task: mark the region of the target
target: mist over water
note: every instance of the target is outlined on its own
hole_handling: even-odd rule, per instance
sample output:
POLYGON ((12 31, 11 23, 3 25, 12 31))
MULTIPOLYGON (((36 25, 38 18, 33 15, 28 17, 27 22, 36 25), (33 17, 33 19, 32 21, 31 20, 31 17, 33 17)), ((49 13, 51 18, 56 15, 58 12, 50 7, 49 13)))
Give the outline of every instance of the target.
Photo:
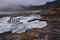
POLYGON ((10 8, 15 9, 20 9, 22 5, 26 7, 33 5, 37 6, 38 5, 43 5, 47 3, 48 2, 55 1, 53 0, 0 0, 0 9, 8 8, 12 9, 10 8))
POLYGON ((9 32, 7 31, 12 31, 12 33, 20 33, 24 32, 29 29, 34 28, 43 28, 47 26, 47 22, 45 21, 43 21, 37 20, 41 18, 41 16, 39 15, 31 15, 29 16, 24 16, 12 17, 6 17, 0 18, 0 33, 9 32), (38 19, 30 22, 27 21, 32 20, 34 19, 38 19))

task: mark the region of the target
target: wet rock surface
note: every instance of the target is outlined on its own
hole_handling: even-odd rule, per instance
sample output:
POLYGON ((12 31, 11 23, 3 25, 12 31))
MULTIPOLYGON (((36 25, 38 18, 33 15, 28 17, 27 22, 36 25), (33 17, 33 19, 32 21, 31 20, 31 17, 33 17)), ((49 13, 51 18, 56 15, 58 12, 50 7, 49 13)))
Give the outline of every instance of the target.
POLYGON ((48 14, 42 14, 41 16, 43 17, 40 19, 35 19, 27 21, 30 22, 37 20, 46 21, 48 25, 46 27, 42 28, 37 28, 29 29, 22 33, 11 33, 11 31, 9 32, 7 32, 0 34, 0 40, 60 40, 60 15, 59 17, 60 14, 50 14, 52 15, 48 14))
POLYGON ((7 32, 0 34, 0 40, 60 40, 60 15, 59 17, 60 14, 50 14, 52 15, 48 14, 41 14, 42 18, 40 19, 36 19, 30 20, 27 22, 31 22, 35 20, 39 20, 46 21, 48 25, 46 27, 42 28, 35 28, 29 29, 22 33, 11 33, 11 31, 9 32, 7 32))

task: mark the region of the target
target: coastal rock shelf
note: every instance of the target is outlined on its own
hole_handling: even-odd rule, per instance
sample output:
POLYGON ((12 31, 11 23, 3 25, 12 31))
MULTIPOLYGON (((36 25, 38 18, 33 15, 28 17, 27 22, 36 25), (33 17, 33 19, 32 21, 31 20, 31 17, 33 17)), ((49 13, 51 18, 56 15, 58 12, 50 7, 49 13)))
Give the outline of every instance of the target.
POLYGON ((17 17, 15 13, 15 15, 13 14, 14 15, 9 15, 9 13, 7 17, 5 14, 5 18, 3 14, 3 18, 1 15, 0 22, 0 40, 60 40, 60 14, 58 13, 59 14, 56 13, 52 14, 54 13, 49 14, 51 13, 41 12, 39 13, 27 13, 21 14, 17 14, 17 17))
MULTIPOLYGON (((40 16, 40 15, 36 15, 34 14, 27 17, 28 16, 10 17, 7 19, 8 21, 7 21, 9 23, 9 26, 10 24, 13 24, 12 27, 10 26, 11 28, 10 29, 12 28, 12 29, 14 29, 14 30, 11 31, 9 30, 9 31, 6 31, 0 34, 0 38, 1 40, 60 40, 60 18, 55 15, 55 17, 52 15, 52 16, 50 16, 48 15, 46 16, 46 13, 45 16, 44 15, 43 16, 42 15, 40 16), (22 28, 24 28, 23 30, 25 29, 25 26, 26 24, 32 23, 30 24, 30 26, 26 26, 28 28, 27 30, 23 31, 20 30, 20 28, 22 27, 22 28), (40 25, 36 25, 36 23, 40 25), (23 26, 19 25, 22 24, 23 26), (15 29, 14 28, 16 26, 17 26, 15 29), (25 25, 23 25, 24 23, 25 25), (19 29, 18 31, 17 29, 19 29), (15 24, 18 24, 18 25, 15 24), (19 27, 21 27, 19 28, 19 27), (33 25, 34 24, 34 25, 33 25), (32 25, 33 25, 33 26, 32 25), (35 26, 34 26, 35 25, 35 26), (13 27, 14 26, 14 27, 13 27), (24 27, 23 27, 24 26, 24 27), (13 27, 13 28, 12 27, 13 27), (17 27, 18 27, 18 28, 17 27), (17 29, 16 29, 17 28, 17 29)), ((3 21, 1 21, 1 20, 6 19, 7 17, 3 17, 3 18, 2 17, 0 21, 3 22, 3 21)), ((5 21, 6 22, 6 20, 5 21)))

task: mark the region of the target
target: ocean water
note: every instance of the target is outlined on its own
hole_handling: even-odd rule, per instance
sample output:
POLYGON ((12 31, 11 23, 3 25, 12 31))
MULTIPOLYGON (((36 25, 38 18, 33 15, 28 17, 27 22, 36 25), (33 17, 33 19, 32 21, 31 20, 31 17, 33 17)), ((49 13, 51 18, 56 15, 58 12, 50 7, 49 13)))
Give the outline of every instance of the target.
POLYGON ((37 20, 41 18, 41 16, 39 15, 33 15, 35 14, 28 16, 24 16, 12 17, 4 17, 0 18, 0 33, 9 32, 7 31, 12 31, 12 33, 20 33, 24 32, 29 29, 34 28, 43 28, 47 26, 47 22, 45 21, 43 21, 37 20), (38 19, 30 22, 27 21, 32 20, 34 19, 38 19))

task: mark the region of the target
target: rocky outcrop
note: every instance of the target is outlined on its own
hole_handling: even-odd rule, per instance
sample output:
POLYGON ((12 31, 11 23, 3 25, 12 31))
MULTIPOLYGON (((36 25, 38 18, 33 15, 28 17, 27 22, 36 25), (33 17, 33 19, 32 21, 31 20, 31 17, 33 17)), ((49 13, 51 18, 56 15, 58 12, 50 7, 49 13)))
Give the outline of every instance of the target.
POLYGON ((50 17, 45 16, 47 17, 43 16, 45 17, 41 18, 41 20, 47 20, 45 21, 55 22, 60 23, 60 18, 56 18, 50 17))
MULTIPOLYGON (((0 35, 0 40, 60 40, 60 15, 59 17, 60 14, 48 14, 50 13, 46 14, 43 13, 41 14, 42 18, 41 19, 37 19, 29 20, 28 22, 32 21, 37 20, 47 21, 48 25, 44 28, 35 28, 26 30, 26 32, 22 33, 13 33, 9 32, 1 34, 0 35)), ((55 10, 55 12, 56 12, 56 11, 55 10)), ((39 12, 39 14, 40 14, 40 13, 39 12)))

